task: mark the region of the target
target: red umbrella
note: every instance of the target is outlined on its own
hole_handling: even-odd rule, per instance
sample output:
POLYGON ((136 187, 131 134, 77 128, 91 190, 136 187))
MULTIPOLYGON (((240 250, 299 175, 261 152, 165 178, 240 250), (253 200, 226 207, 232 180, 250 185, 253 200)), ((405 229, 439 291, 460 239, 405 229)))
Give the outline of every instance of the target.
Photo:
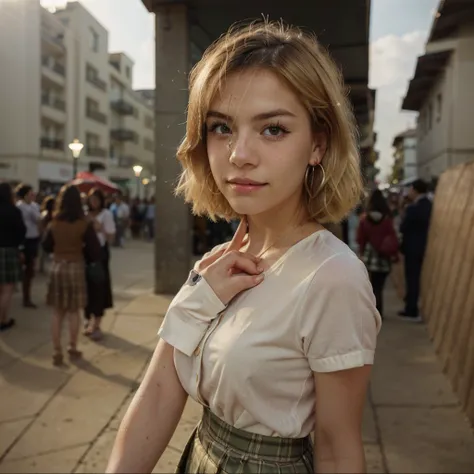
POLYGON ((87 192, 93 188, 99 188, 104 192, 109 194, 119 192, 119 187, 112 182, 104 178, 98 176, 90 172, 78 172, 76 178, 70 183, 78 187, 80 192, 87 192))

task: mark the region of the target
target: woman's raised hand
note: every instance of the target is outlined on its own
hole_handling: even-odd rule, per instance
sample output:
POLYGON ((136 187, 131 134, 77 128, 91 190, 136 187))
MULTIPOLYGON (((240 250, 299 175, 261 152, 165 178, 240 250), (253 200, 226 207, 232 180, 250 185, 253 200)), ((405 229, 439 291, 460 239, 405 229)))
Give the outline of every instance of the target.
POLYGON ((240 251, 241 247, 245 244, 245 240, 247 225, 245 219, 242 219, 236 232, 232 240, 229 245, 206 257, 206 256, 196 265, 195 269, 207 282, 221 301, 226 305, 238 294, 243 291, 256 286, 264 280, 263 269, 259 265, 260 259, 249 253, 244 253, 240 251))

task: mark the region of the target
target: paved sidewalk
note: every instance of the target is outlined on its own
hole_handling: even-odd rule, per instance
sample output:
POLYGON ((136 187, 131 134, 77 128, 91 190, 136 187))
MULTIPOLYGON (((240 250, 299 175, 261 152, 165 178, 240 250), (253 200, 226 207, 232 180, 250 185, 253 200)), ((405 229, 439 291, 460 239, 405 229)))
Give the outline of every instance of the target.
MULTIPOLYGON (((120 421, 143 375, 156 342, 156 332, 171 298, 151 294, 153 257, 151 244, 131 243, 127 249, 114 251, 112 263, 116 306, 104 320, 107 337, 99 345, 83 338, 84 361, 63 369, 52 368, 49 335, 49 313, 44 306, 34 312, 19 309, 17 297, 14 305, 19 327, 0 336, 0 472, 103 472, 120 421)), ((369 472, 417 473, 428 472, 474 472, 474 437, 438 364, 424 326, 400 322, 389 316, 379 337, 379 347, 364 419, 364 436, 369 472)), ((182 448, 200 416, 200 409, 195 403, 189 402, 178 428, 166 452, 156 467, 155 472, 173 472, 182 448)), ((399 305, 394 289, 388 288, 386 305, 390 313, 395 313, 399 305)), ((37 302, 44 291, 44 280, 37 282, 37 302)))

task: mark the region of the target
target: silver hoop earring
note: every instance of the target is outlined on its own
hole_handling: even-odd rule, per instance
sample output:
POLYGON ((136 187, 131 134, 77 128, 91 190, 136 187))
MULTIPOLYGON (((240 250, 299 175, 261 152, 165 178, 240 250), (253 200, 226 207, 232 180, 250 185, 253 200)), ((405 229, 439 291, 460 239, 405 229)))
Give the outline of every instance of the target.
POLYGON ((319 163, 316 165, 309 165, 306 170, 305 175, 305 188, 308 195, 309 199, 313 199, 322 189, 326 182, 326 178, 325 171, 321 163, 319 163), (316 192, 314 192, 314 181, 315 169, 317 165, 321 168, 322 175, 322 179, 320 184, 316 192))

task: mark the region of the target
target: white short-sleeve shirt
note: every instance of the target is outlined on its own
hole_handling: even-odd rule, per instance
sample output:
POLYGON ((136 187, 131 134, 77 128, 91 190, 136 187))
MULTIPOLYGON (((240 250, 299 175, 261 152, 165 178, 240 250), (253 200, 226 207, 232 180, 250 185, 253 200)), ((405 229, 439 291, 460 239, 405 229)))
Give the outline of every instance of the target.
POLYGON ((103 231, 97 232, 98 239, 102 247, 105 245, 107 240, 107 235, 113 235, 116 231, 116 227, 113 215, 109 209, 103 209, 95 218, 102 226, 103 231))
POLYGON ((365 267, 353 252, 329 231, 322 229, 292 246, 265 274, 265 280, 258 286, 240 294, 225 308, 204 279, 193 285, 185 284, 172 302, 159 332, 160 336, 175 348, 174 355, 176 369, 182 385, 192 398, 207 407, 216 415, 234 427, 263 435, 297 438, 307 436, 314 428, 314 412, 315 392, 313 372, 332 372, 372 364, 381 318, 375 307, 375 300, 365 267))

